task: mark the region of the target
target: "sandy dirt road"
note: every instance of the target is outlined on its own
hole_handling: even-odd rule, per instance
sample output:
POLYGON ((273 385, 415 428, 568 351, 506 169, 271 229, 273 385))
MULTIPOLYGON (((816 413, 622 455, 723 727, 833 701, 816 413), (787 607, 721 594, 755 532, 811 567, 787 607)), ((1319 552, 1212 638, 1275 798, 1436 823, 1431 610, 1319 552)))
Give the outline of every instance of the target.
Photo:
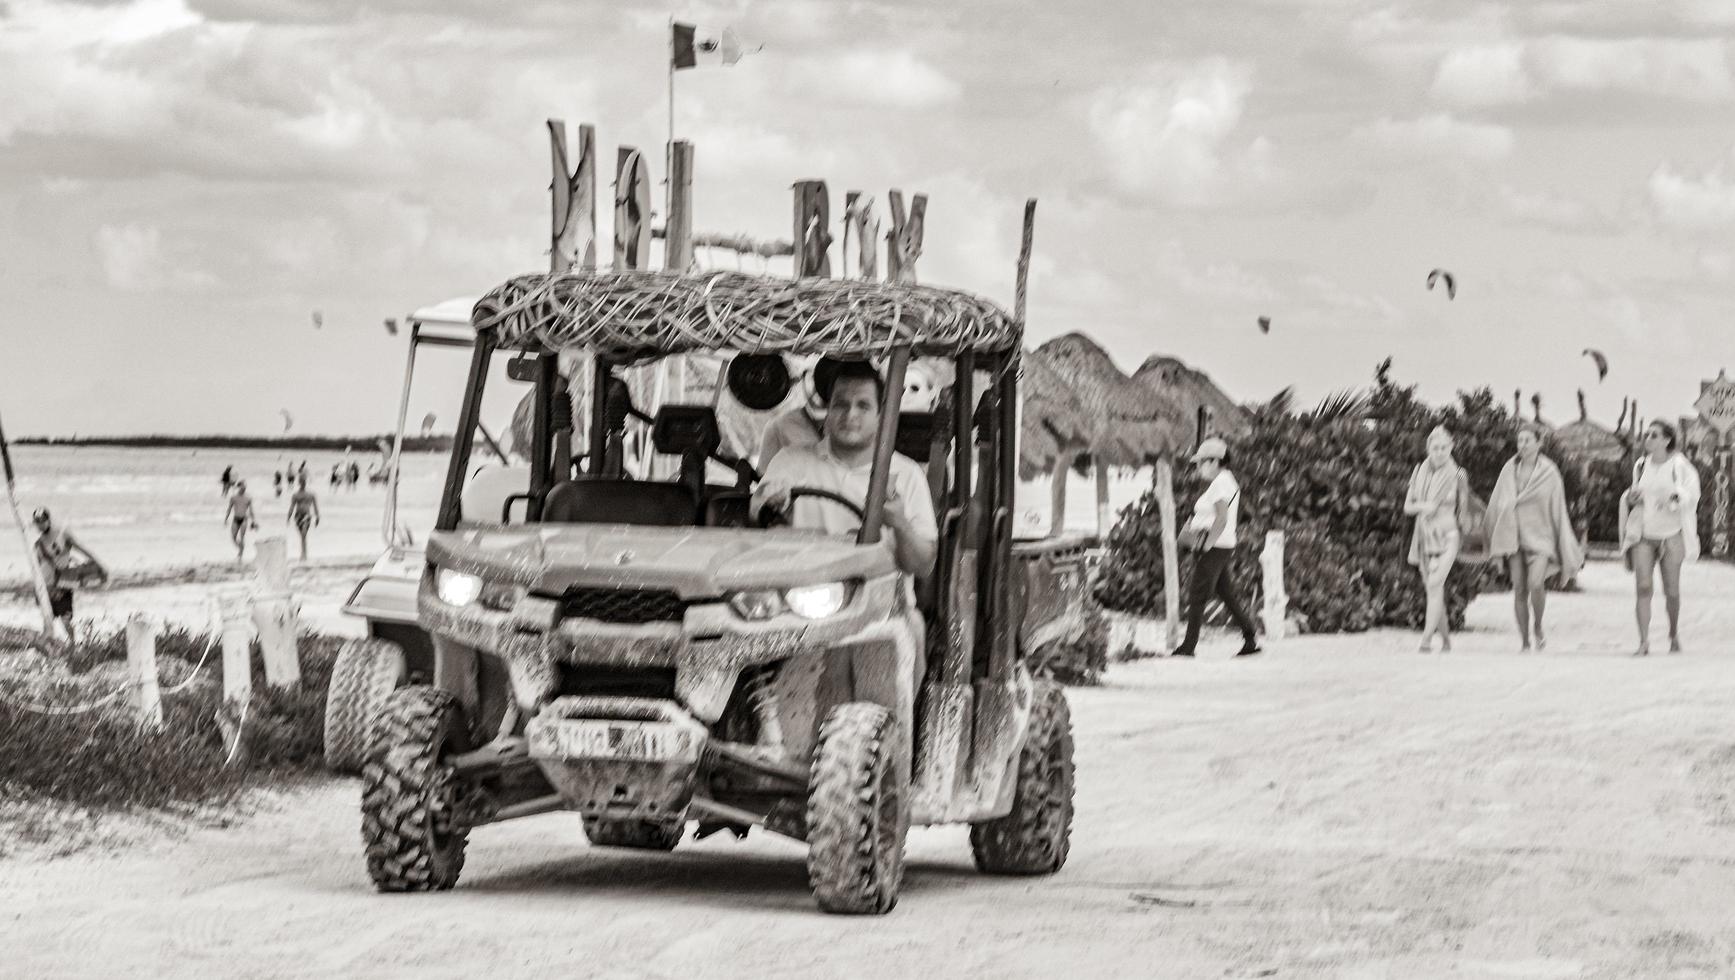
POLYGON ((1516 656, 1505 595, 1481 599, 1456 654, 1420 657, 1409 634, 1301 638, 1261 658, 1119 665, 1102 688, 1072 692, 1079 751, 1079 809, 1070 864, 1053 879, 989 879, 973 872, 963 830, 915 831, 901 905, 886 919, 826 918, 810 904, 799 845, 773 837, 693 842, 666 856, 588 848, 573 817, 557 813, 476 831, 459 888, 436 896, 377 896, 367 885, 359 853, 356 783, 334 780, 278 797, 240 827, 204 830, 115 853, 0 864, 0 975, 22 977, 442 977, 446 976, 699 977, 1133 976, 1174 977, 1735 977, 1735 569, 1699 564, 1688 578, 1687 656, 1631 659, 1630 585, 1618 565, 1591 566, 1584 593, 1555 598, 1548 654, 1516 656))

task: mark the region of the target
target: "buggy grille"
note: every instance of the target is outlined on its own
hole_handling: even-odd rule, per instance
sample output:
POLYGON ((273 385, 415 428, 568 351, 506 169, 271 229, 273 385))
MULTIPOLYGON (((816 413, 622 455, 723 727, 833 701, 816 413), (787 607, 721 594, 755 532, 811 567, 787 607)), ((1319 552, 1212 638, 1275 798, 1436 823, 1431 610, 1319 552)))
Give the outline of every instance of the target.
POLYGON ((655 622, 680 621, 690 603, 672 591, 601 588, 572 588, 562 596, 562 614, 569 617, 581 617, 617 624, 641 624, 655 622))

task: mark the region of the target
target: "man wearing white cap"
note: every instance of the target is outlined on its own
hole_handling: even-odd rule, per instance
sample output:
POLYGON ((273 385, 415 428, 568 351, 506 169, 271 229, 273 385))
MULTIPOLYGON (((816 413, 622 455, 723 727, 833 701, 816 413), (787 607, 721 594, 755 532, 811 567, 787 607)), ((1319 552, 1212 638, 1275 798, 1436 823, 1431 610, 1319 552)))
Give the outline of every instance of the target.
POLYGON ((1243 645, 1237 655, 1244 656, 1260 653, 1255 627, 1233 590, 1228 568, 1237 542, 1240 489, 1237 481, 1226 465, 1228 447, 1221 438, 1211 437, 1201 443, 1192 458, 1201 476, 1210 483, 1196 503, 1194 515, 1181 536, 1196 555, 1188 595, 1188 622, 1184 641, 1170 655, 1186 657, 1193 656, 1202 626, 1205 605, 1213 596, 1221 601, 1243 636, 1243 645))

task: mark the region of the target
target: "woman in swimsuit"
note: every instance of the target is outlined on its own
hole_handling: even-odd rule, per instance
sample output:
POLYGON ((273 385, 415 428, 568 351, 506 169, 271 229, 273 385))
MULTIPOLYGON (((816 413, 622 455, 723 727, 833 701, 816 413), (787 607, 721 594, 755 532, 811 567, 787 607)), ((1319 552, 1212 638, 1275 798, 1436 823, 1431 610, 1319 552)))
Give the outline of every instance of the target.
POLYGON ((307 558, 307 537, 309 530, 321 521, 316 496, 308 490, 305 477, 301 477, 298 481, 290 503, 287 520, 295 526, 299 534, 301 547, 301 558, 304 562, 307 558))
POLYGON ((1678 437, 1673 427, 1664 421, 1653 421, 1646 429, 1644 443, 1647 453, 1635 463, 1633 485, 1621 500, 1622 550, 1636 580, 1636 615, 1640 641, 1634 656, 1648 655, 1654 573, 1660 565, 1669 627, 1670 653, 1682 652, 1678 631, 1680 610, 1680 575, 1685 562, 1699 557, 1697 522, 1700 481, 1694 465, 1678 452, 1678 437))

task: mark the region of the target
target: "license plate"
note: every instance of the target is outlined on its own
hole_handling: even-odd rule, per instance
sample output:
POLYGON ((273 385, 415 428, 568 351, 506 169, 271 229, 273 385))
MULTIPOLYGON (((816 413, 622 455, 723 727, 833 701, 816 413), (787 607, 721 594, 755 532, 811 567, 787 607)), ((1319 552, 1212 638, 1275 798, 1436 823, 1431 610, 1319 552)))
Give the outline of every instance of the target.
POLYGON ((662 762, 682 756, 687 746, 687 733, 672 725, 652 722, 569 721, 561 721, 555 731, 555 745, 559 756, 568 759, 612 759, 662 762))

